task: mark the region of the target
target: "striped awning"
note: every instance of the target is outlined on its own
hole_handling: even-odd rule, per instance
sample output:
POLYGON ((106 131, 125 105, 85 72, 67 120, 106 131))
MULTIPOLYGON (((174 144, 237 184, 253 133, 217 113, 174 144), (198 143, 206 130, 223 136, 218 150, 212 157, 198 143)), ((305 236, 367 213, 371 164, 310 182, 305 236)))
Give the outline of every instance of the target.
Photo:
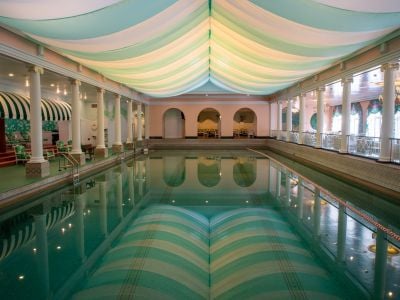
MULTIPOLYGON (((26 97, 14 93, 4 92, 0 92, 0 118, 26 120, 30 120, 30 99, 26 97)), ((54 121, 71 120, 71 107, 68 103, 59 100, 41 99, 41 112, 43 121, 54 121)))

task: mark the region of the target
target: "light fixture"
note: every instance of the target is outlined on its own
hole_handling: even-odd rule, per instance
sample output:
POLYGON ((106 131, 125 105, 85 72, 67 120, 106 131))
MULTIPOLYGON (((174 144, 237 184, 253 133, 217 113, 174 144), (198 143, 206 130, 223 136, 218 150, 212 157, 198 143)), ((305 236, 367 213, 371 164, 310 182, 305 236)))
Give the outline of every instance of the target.
POLYGON ((53 87, 56 85, 53 83, 51 83, 50 86, 53 87))
POLYGON ((14 73, 9 73, 8 76, 10 77, 14 77, 14 73))
POLYGON ((24 275, 19 275, 18 278, 19 280, 23 280, 24 279, 24 275))
POLYGON ((26 75, 25 80, 25 87, 29 87, 30 86, 29 81, 29 79, 26 75))
POLYGON ((68 94, 65 86, 64 85, 64 89, 63 94, 66 96, 68 94))
POLYGON ((88 99, 87 98, 87 95, 85 91, 84 96, 84 100, 88 99))
POLYGON ((56 93, 59 94, 60 94, 60 89, 58 84, 57 83, 56 93))

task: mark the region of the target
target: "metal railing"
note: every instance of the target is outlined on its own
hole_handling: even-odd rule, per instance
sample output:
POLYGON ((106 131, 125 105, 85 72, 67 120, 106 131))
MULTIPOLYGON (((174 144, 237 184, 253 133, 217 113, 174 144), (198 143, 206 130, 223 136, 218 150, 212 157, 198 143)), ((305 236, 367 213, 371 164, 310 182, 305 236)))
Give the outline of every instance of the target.
POLYGON ((296 143, 300 142, 299 141, 299 132, 297 131, 291 131, 289 134, 289 142, 296 143))
POLYGON ((390 140, 390 161, 397 164, 400 164, 400 139, 392 138, 390 140))
POLYGON ((348 141, 347 149, 349 154, 353 154, 362 156, 375 158, 379 158, 381 150, 381 139, 377 137, 359 136, 353 135, 347 135, 348 141))
POLYGON ((341 140, 342 136, 340 134, 330 133, 322 133, 321 136, 321 144, 322 148, 327 149, 338 151, 340 150, 341 144, 341 140))
POLYGON ((68 154, 62 153, 60 153, 63 158, 63 166, 61 166, 61 159, 59 159, 59 171, 61 171, 61 168, 68 169, 66 168, 71 168, 71 174, 74 186, 75 185, 79 183, 79 162, 72 156, 68 154))
POLYGON ((303 140, 304 138, 303 144, 306 145, 314 147, 316 144, 316 133, 312 132, 303 132, 303 140))

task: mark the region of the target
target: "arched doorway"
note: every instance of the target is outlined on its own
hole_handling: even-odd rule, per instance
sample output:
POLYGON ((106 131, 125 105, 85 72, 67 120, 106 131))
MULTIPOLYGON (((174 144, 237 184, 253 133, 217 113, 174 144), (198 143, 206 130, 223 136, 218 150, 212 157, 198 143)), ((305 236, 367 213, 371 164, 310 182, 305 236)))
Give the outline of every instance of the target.
POLYGON ((198 116, 198 137, 209 138, 218 138, 220 137, 221 125, 221 118, 220 113, 216 110, 212 108, 206 108, 201 111, 198 116))
POLYGON ((165 139, 172 138, 184 138, 185 136, 185 117, 182 111, 178 109, 174 108, 172 108, 167 110, 164 114, 163 119, 164 131, 163 129, 165 139))
POLYGON ((234 116, 233 131, 233 138, 250 137, 255 137, 256 135, 257 121, 256 115, 253 110, 246 108, 241 108, 236 112, 234 116))

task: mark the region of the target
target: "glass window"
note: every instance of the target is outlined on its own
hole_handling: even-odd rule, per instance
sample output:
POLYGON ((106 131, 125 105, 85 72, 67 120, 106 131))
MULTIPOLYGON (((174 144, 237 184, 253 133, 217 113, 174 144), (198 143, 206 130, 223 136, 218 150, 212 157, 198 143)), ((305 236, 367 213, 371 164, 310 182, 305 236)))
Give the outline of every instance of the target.
POLYGON ((395 115, 395 122, 394 126, 395 136, 393 136, 397 139, 400 139, 400 111, 397 111, 395 115))
POLYGON ((334 115, 332 119, 332 132, 337 132, 341 131, 342 120, 342 116, 339 114, 335 115, 334 115))
POLYGON ((358 135, 359 127, 359 120, 360 122, 359 114, 357 113, 355 114, 351 114, 350 119, 350 134, 354 135, 358 135))
POLYGON ((381 112, 376 112, 378 113, 373 113, 368 116, 367 119, 367 126, 366 135, 372 137, 380 137, 380 132, 382 120, 382 116, 381 112))

